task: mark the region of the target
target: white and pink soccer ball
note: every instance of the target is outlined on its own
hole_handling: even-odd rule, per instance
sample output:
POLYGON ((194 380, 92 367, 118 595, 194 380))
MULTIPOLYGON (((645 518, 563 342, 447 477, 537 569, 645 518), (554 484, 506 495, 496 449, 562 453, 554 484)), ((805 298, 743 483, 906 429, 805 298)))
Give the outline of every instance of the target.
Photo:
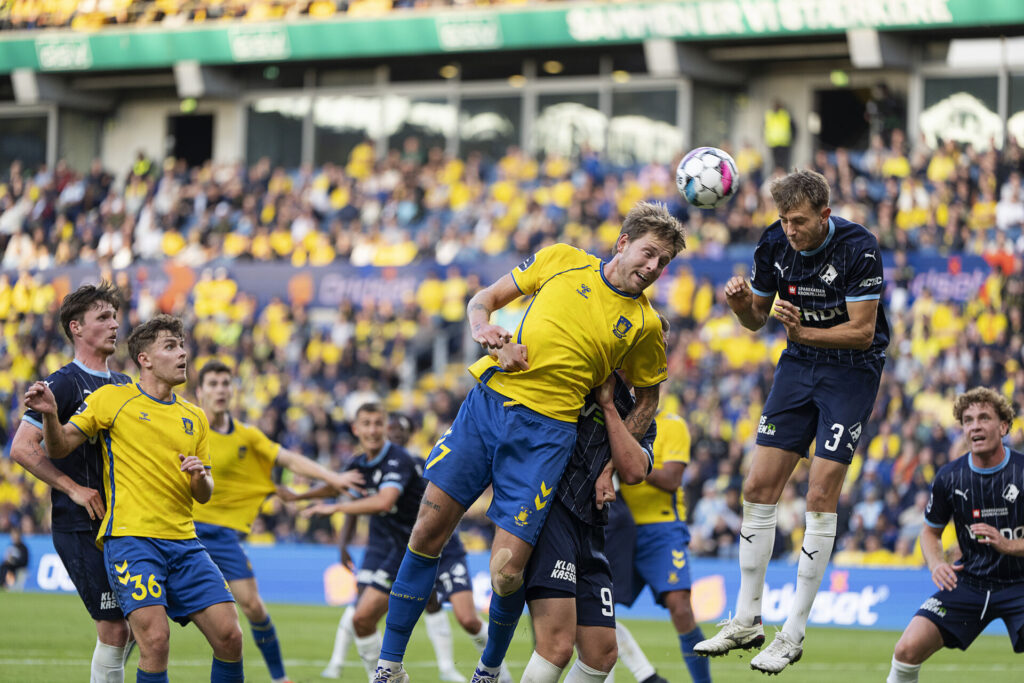
POLYGON ((687 153, 680 162, 676 171, 676 181, 678 190, 684 199, 693 206, 703 209, 712 209, 723 205, 735 194, 738 187, 738 174, 735 162, 727 152, 715 147, 699 147, 687 153))

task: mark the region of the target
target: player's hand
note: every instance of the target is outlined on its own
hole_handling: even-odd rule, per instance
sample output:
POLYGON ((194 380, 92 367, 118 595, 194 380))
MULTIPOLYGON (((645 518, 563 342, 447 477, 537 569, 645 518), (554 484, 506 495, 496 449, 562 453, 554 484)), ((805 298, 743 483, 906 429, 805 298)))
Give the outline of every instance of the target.
POLYGON ((489 354, 497 360, 502 370, 508 372, 517 372, 529 369, 528 356, 528 351, 526 346, 521 344, 508 342, 498 349, 489 349, 489 354))
POLYGON ((595 483, 595 494, 596 506, 598 510, 603 509, 604 505, 616 500, 614 485, 612 477, 612 468, 606 467, 599 476, 595 483))
POLYGON ((25 394, 24 399, 26 407, 41 414, 46 414, 57 415, 57 406, 55 398, 46 381, 37 381, 28 388, 25 394))
POLYGON ((743 276, 734 276, 727 281, 724 288, 724 292, 726 296, 726 300, 731 309, 738 315, 749 311, 753 302, 753 294, 746 280, 743 276))
POLYGON ((340 473, 332 473, 330 477, 324 479, 325 483, 335 489, 340 493, 345 493, 354 490, 360 493, 364 492, 362 485, 366 482, 363 476, 359 471, 353 470, 340 473))
POLYGON ((512 336, 509 332, 500 326, 486 323, 472 329, 472 336, 473 340, 482 345, 485 351, 489 351, 492 349, 499 349, 511 340, 512 336))
POLYGON ((91 519, 102 519, 105 513, 105 506, 103 497, 97 490, 82 486, 78 486, 68 492, 68 496, 77 504, 85 508, 91 519))
POLYGON ((334 513, 338 510, 336 504, 318 503, 304 509, 299 514, 306 519, 316 515, 329 515, 334 513))
POLYGON ((970 530, 976 537, 980 544, 990 546, 1003 555, 1008 552, 1010 548, 1009 541, 994 527, 988 524, 982 523, 975 523, 970 526, 970 530))
POLYGON ((943 562, 936 565, 931 574, 933 582, 942 590, 953 590, 957 584, 957 574, 963 567, 962 563, 953 565, 943 562))
POLYGON ((348 551, 347 546, 342 546, 340 549, 340 558, 341 564, 347 568, 353 575, 356 571, 356 566, 353 559, 348 551))
POLYGON ((800 311, 795 305, 788 301, 781 299, 775 301, 772 311, 772 315, 782 323, 786 330, 788 338, 793 341, 799 341, 802 331, 802 325, 800 321, 800 311))
POLYGON ((202 462, 197 456, 193 455, 186 456, 179 453, 179 459, 181 462, 180 470, 186 472, 193 476, 205 477, 207 473, 206 469, 202 462))
POLYGON ((614 370, 605 381, 597 388, 596 399, 600 407, 605 411, 612 410, 617 410, 614 403, 615 389, 617 382, 614 370))

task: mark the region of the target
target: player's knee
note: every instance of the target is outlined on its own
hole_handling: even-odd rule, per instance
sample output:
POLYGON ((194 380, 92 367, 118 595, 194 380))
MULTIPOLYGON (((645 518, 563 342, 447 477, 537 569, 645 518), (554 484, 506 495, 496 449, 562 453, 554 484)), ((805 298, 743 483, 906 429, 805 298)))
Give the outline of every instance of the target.
POLYGON ((512 594, 522 586, 524 579, 524 571, 515 561, 512 551, 507 548, 500 548, 492 551, 489 568, 491 577, 492 590, 498 595, 503 596, 512 594))
POLYGON ((461 627, 468 633, 472 635, 478 634, 483 627, 482 623, 475 612, 468 614, 461 614, 456 611, 456 617, 461 627))
POLYGON ((898 641, 894 649, 894 656, 896 660, 905 664, 916 665, 921 664, 923 660, 921 649, 913 639, 904 634, 898 641))
POLYGON ((353 616, 352 623, 353 629, 358 637, 364 637, 372 634, 376 629, 379 618, 376 614, 373 614, 368 611, 357 610, 353 616))
POLYGON ((266 620, 268 616, 264 604, 258 595, 247 596, 239 602, 239 606, 243 613, 250 622, 256 623, 260 623, 266 620))
POLYGON ((609 672, 615 664, 618 658, 617 647, 613 639, 610 645, 603 648, 596 652, 588 652, 587 656, 582 657, 584 664, 598 671, 609 672))
POLYGON ((128 643, 130 634, 130 630, 126 621, 97 621, 97 632, 99 640, 104 644, 118 647, 122 647, 128 643))
POLYGON ((243 644, 243 639, 241 627, 236 623, 231 626, 222 630, 215 638, 215 642, 210 643, 214 650, 214 654, 220 659, 227 661, 237 661, 242 658, 243 644))
POLYGON ((572 629, 545 634, 543 641, 538 639, 536 650, 539 655, 552 664, 563 669, 567 666, 573 655, 574 643, 574 633, 572 629))

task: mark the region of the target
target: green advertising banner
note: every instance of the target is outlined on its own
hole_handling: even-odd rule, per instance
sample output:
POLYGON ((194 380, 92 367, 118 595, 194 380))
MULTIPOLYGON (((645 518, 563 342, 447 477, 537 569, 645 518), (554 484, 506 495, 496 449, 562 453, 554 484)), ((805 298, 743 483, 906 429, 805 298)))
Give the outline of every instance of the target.
POLYGON ((570 3, 553 10, 549 4, 523 8, 443 12, 396 11, 382 18, 306 20, 283 23, 214 23, 174 29, 117 27, 89 34, 62 30, 8 32, 0 36, 0 74, 23 68, 43 71, 103 70, 163 67, 185 59, 207 64, 315 60, 509 49, 521 49, 639 42, 653 37, 684 41, 841 33, 852 28, 898 30, 1024 24, 1024 0, 682 0, 678 1, 611 4, 570 3))

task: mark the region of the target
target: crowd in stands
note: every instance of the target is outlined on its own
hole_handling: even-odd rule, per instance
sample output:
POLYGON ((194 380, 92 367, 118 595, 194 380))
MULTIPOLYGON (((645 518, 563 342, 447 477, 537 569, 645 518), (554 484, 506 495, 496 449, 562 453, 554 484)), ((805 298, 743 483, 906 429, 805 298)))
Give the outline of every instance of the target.
MULTIPOLYGON (((723 214, 705 215, 680 208, 668 168, 652 166, 616 173, 591 154, 576 162, 532 159, 516 149, 492 165, 479 158, 449 159, 435 149, 420 159, 414 146, 375 162, 371 149, 356 150, 346 165, 288 172, 262 161, 249 168, 139 159, 123 180, 96 164, 83 175, 60 163, 54 169, 12 166, 0 185, 0 232, 5 240, 0 279, 0 436, 8 446, 23 411, 21 397, 27 384, 69 361, 69 347, 53 315, 70 282, 57 267, 84 264, 121 287, 124 330, 162 310, 182 316, 187 324, 194 370, 216 356, 238 369, 238 415, 288 447, 338 469, 354 451, 347 423, 359 402, 376 397, 413 417, 418 429, 410 447, 423 455, 452 420, 469 386, 464 326, 465 304, 480 282, 459 267, 486 254, 527 254, 557 239, 606 254, 630 205, 644 197, 670 201, 687 221, 689 249, 663 286, 664 312, 673 324, 663 406, 684 416, 693 434, 692 462, 684 477, 696 554, 727 557, 736 552, 740 517, 740 485, 776 360, 785 344, 784 330, 773 321, 760 335, 742 330, 712 282, 694 274, 686 259, 716 256, 737 244, 750 244, 773 218, 753 152, 737 154, 747 183, 723 214), (231 267, 246 260, 400 266, 422 259, 447 268, 442 277, 428 277, 403 305, 361 299, 327 311, 281 297, 260 299, 238 288, 231 267), (190 265, 202 274, 192 291, 172 297, 151 287, 146 264, 158 259, 190 265), (437 338, 452 338, 450 365, 418 372, 412 384, 399 377, 403 361, 437 338)), ((1020 156, 1014 145, 997 154, 949 146, 929 154, 906 152, 895 135, 893 143, 858 154, 819 154, 814 161, 835 187, 834 212, 866 224, 896 256, 886 300, 893 340, 874 415, 866 426, 840 502, 838 563, 920 564, 914 547, 931 478, 941 465, 966 451, 951 413, 954 394, 983 383, 1024 404, 1024 261, 1021 254, 1020 156), (914 275, 906 255, 917 250, 985 255, 992 271, 981 287, 959 302, 909 288, 914 275)), ((47 489, 7 459, 0 456, 0 533, 18 525, 26 534, 48 531, 47 489)), ((249 540, 333 542, 337 519, 303 520, 292 506, 270 499, 249 540)), ((778 555, 799 551, 807 467, 800 465, 780 504, 778 555)), ((472 510, 462 531, 471 548, 483 549, 490 538, 484 503, 472 510)), ((1024 428, 1018 419, 1008 439, 1016 448, 1024 448, 1024 428)), ((135 373, 122 350, 112 360, 113 368, 135 373)))
POLYGON ((337 16, 367 17, 383 15, 393 10, 432 9, 455 7, 468 8, 501 4, 518 4, 542 2, 544 0, 11 0, 0 5, 0 29, 71 28, 77 30, 94 30, 109 26, 130 24, 176 26, 192 23, 223 21, 282 21, 308 18, 321 19, 337 16))

